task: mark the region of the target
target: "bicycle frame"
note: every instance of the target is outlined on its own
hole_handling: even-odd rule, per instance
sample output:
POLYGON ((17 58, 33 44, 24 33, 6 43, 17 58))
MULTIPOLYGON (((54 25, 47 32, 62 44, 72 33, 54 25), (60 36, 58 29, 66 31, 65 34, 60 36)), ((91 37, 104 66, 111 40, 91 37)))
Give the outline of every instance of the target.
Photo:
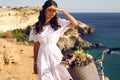
POLYGON ((119 54, 120 56, 120 52, 112 52, 115 51, 120 50, 120 48, 109 48, 105 50, 102 52, 102 54, 101 59, 95 60, 96 65, 100 66, 98 68, 97 66, 99 77, 100 75, 100 80, 105 80, 104 73, 103 61, 104 59, 105 54, 119 54))

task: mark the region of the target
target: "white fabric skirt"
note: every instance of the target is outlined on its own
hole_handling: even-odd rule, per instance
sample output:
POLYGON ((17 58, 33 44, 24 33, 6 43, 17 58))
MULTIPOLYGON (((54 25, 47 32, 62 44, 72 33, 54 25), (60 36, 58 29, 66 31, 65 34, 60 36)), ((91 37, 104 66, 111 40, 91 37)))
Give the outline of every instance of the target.
POLYGON ((37 63, 38 73, 38 80, 72 80, 72 77, 71 76, 65 67, 61 64, 60 65, 62 57, 63 56, 59 48, 55 45, 49 45, 51 46, 47 45, 48 46, 41 45, 39 50, 38 53, 37 63))

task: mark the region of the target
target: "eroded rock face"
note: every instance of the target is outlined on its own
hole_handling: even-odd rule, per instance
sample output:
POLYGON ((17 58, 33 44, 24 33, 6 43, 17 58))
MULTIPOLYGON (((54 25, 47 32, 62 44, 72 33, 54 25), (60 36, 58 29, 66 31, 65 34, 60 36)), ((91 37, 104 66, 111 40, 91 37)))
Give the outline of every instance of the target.
POLYGON ((70 50, 76 50, 82 48, 89 48, 93 45, 91 43, 81 38, 79 33, 78 32, 77 26, 76 28, 71 28, 62 36, 61 37, 59 40, 58 45, 61 50, 63 53, 70 50))
MULTIPOLYGON (((15 8, 7 10, 8 9, 4 10, 1 10, 0 15, 0 31, 5 32, 9 30, 17 29, 21 29, 19 28, 23 29, 27 27, 28 26, 34 25, 37 21, 38 20, 39 12, 41 9, 41 7, 17 7, 19 8, 15 8)), ((78 32, 82 34, 86 34, 95 32, 94 31, 94 28, 93 28, 90 26, 80 21, 78 21, 80 27, 78 28, 78 32), (83 27, 83 29, 79 28, 82 27, 83 27)))
MULTIPOLYGON (((11 10, 9 10, 1 11, 0 16, 0 31, 6 32, 4 31, 11 30, 21 28, 23 29, 27 27, 28 26, 35 24, 36 21, 37 23, 39 12, 39 10, 42 8, 38 7, 22 7, 18 8, 15 8, 11 10)), ((95 47, 96 45, 95 43, 94 46, 89 42, 85 40, 82 39, 80 35, 84 35, 94 33, 95 29, 94 31, 94 28, 80 21, 78 21, 78 25, 79 23, 78 27, 73 28, 67 31, 60 39, 58 43, 58 45, 62 51, 70 49, 77 49, 82 47, 83 48, 90 48, 91 46, 95 47)), ((98 43, 97 46, 99 46, 98 43)))
POLYGON ((94 33, 95 30, 93 30, 95 29, 90 26, 83 23, 79 21, 78 20, 79 25, 77 27, 71 28, 66 32, 65 33, 60 39, 58 43, 59 48, 60 48, 63 53, 70 51, 76 50, 81 48, 88 49, 86 48, 91 48, 95 47, 100 48, 104 46, 102 43, 93 43, 95 42, 92 43, 83 39, 81 36, 82 35, 84 35, 94 33))
POLYGON ((40 7, 19 7, 21 8, 16 8, 9 10, 1 10, 0 15, 0 30, 1 32, 5 32, 9 30, 19 29, 23 29, 27 27, 28 26, 30 26, 34 24, 38 19, 37 16, 38 18, 38 12, 39 14, 40 7))
POLYGON ((80 21, 78 21, 78 25, 79 23, 77 30, 78 28, 78 33, 81 33, 81 35, 89 34, 94 33, 95 29, 93 27, 86 24, 80 21))

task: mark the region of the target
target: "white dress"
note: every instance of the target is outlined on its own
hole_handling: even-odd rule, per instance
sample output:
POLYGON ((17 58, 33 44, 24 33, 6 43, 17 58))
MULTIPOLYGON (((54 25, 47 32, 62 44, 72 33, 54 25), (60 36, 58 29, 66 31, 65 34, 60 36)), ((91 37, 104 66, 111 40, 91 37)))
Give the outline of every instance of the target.
POLYGON ((49 26, 51 25, 47 25, 43 27, 43 31, 44 30, 41 34, 37 34, 35 35, 33 31, 33 27, 31 30, 29 38, 30 42, 32 39, 34 42, 39 41, 40 43, 40 47, 38 53, 37 63, 38 73, 38 80, 72 80, 71 76, 70 75, 66 68, 64 66, 60 64, 61 62, 62 56, 63 56, 59 48, 58 49, 57 43, 58 41, 60 36, 64 34, 64 32, 68 30, 69 28, 70 27, 66 27, 70 22, 68 20, 62 19, 59 22, 58 20, 58 24, 61 25, 61 29, 60 27, 59 29, 55 31, 49 26))

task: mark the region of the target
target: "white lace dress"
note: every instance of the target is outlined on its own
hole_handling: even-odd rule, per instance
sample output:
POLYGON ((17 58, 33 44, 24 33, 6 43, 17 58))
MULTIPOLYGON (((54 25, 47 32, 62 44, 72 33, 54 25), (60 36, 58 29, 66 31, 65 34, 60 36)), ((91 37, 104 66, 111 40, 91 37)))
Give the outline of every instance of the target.
POLYGON ((62 56, 63 56, 60 50, 57 45, 56 45, 58 41, 60 36, 63 35, 64 32, 70 28, 66 27, 70 22, 68 20, 62 19, 59 21, 58 20, 58 24, 61 25, 61 29, 60 27, 59 29, 55 31, 49 26, 51 25, 47 25, 43 27, 43 31, 44 30, 41 34, 37 34, 35 35, 33 31, 33 27, 31 30, 29 38, 30 42, 32 39, 34 42, 39 41, 40 43, 40 47, 38 53, 37 63, 38 71, 38 80, 71 80, 69 79, 73 80, 72 79, 69 73, 66 68, 62 65, 60 64, 61 62, 62 56))

